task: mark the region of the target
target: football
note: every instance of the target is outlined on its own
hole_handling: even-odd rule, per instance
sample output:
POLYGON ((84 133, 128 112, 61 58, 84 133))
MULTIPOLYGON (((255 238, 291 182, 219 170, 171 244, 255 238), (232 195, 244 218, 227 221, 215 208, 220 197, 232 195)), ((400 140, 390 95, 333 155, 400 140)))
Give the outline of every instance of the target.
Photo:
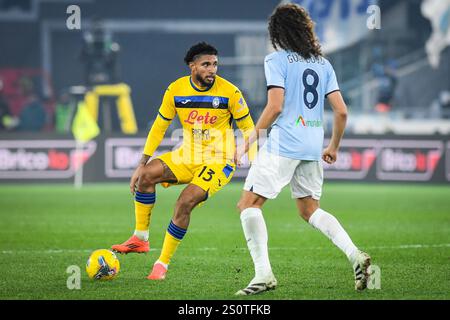
POLYGON ((120 263, 115 253, 109 250, 105 249, 100 249, 93 252, 90 256, 87 262, 86 267, 86 271, 90 279, 99 280, 111 280, 115 278, 119 272, 120 268, 120 263))

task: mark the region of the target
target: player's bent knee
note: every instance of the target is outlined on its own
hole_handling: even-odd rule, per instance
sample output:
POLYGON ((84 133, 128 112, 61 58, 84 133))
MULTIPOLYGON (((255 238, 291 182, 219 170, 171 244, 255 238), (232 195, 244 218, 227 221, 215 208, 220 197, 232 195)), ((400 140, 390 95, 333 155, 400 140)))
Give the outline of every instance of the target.
POLYGON ((296 202, 298 209, 299 214, 304 220, 308 222, 313 213, 318 209, 320 205, 318 200, 314 199, 310 196, 306 197, 297 199, 296 202))
POLYGON ((237 210, 238 208, 239 212, 241 212, 246 209, 252 206, 251 205, 251 204, 245 201, 241 200, 237 203, 237 210))
POLYGON ((154 172, 150 170, 147 170, 140 174, 138 181, 138 187, 141 188, 146 188, 155 185, 158 181, 159 177, 154 172))
POLYGON ((175 210, 177 214, 185 215, 190 213, 197 204, 197 200, 196 202, 195 199, 181 198, 183 199, 178 199, 175 206, 176 210, 175 210))
POLYGON ((237 204, 237 208, 239 211, 240 212, 244 211, 245 209, 252 208, 261 208, 261 205, 257 203, 259 202, 252 199, 241 199, 237 204))
POLYGON ((307 222, 308 222, 310 218, 314 211, 309 210, 305 209, 304 209, 300 211, 300 216, 307 222))
POLYGON ((245 209, 252 208, 256 208, 261 209, 263 205, 267 199, 264 197, 249 191, 244 191, 238 203, 237 202, 237 207, 240 212, 244 211, 245 209))
POLYGON ((302 218, 307 222, 308 222, 313 213, 319 208, 319 207, 318 203, 312 202, 308 203, 307 203, 304 205, 299 207, 299 213, 302 218))

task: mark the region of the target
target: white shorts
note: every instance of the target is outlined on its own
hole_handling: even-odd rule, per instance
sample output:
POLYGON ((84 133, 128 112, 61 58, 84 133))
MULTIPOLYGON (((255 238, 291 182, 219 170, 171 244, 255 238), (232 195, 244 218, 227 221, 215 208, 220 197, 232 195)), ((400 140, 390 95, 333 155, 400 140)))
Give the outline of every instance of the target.
POLYGON ((268 199, 275 199, 281 191, 283 187, 290 183, 291 192, 292 198, 296 199, 311 196, 313 199, 320 200, 322 191, 323 177, 323 169, 320 161, 297 160, 270 153, 263 146, 260 150, 255 160, 252 164, 244 185, 244 190, 253 192, 268 199))

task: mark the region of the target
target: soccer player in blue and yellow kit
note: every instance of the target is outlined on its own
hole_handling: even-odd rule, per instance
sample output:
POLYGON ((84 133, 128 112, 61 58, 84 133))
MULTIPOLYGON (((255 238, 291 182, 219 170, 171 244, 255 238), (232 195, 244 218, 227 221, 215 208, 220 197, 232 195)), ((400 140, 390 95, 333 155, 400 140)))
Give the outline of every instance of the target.
POLYGON ((182 191, 175 205, 174 213, 166 232, 161 255, 153 266, 153 270, 147 278, 151 280, 164 280, 171 259, 187 230, 192 210, 226 185, 232 178, 235 168, 235 143, 232 122, 233 118, 245 137, 255 128, 247 105, 239 89, 231 83, 217 75, 218 62, 217 49, 206 43, 202 42, 190 47, 184 59, 191 71, 191 75, 183 77, 170 84, 166 91, 156 119, 148 135, 141 160, 130 181, 130 188, 135 197, 135 214, 136 222, 134 235, 123 244, 112 246, 112 249, 120 253, 145 252, 149 251, 149 229, 151 213, 156 200, 155 185, 160 183, 165 187, 175 184, 187 184, 186 188, 182 191), (177 114, 183 128, 183 143, 178 149, 155 158, 149 161, 162 140, 165 132, 177 114))

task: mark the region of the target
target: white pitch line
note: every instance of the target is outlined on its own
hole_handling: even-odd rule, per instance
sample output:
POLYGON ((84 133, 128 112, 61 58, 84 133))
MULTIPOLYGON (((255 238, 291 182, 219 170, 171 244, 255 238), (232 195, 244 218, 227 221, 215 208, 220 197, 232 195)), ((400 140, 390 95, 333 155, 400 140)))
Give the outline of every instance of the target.
MULTIPOLYGON (((392 250, 403 249, 416 249, 439 248, 443 248, 450 247, 450 243, 445 243, 441 244, 409 244, 405 245, 383 246, 363 246, 362 249, 372 249, 377 250, 388 249, 392 250)), ((293 247, 269 247, 269 250, 321 250, 325 250, 330 248, 330 246, 327 246, 323 247, 297 247, 299 248, 293 247)))
MULTIPOLYGON (((94 251, 94 249, 90 250, 91 249, 49 249, 47 250, 4 250, 0 251, 0 254, 49 254, 72 253, 89 253, 94 251)), ((386 246, 368 246, 363 249, 373 249, 377 250, 388 249, 392 250, 403 249, 416 249, 439 248, 450 248, 450 243, 445 243, 441 244, 410 244, 406 245, 386 246)), ((324 247, 269 247, 269 250, 273 251, 284 250, 326 250, 333 247, 332 245, 324 247)), ((219 250, 219 248, 213 247, 204 247, 200 248, 190 248, 190 250, 201 251, 214 251, 219 250)), ((235 248, 231 248, 222 249, 220 250, 227 251, 231 249, 238 250, 249 250, 245 247, 239 247, 235 248)), ((150 251, 157 251, 161 250, 161 248, 151 248, 150 251)))
MULTIPOLYGON (((50 249, 46 250, 8 250, 0 251, 0 254, 26 254, 30 253, 41 254, 50 254, 69 253, 90 253, 96 250, 97 249, 91 249, 93 250, 87 249, 57 249, 59 250, 53 249, 50 249)), ((150 251, 155 251, 160 249, 155 248, 151 248, 150 251)))
POLYGON ((418 244, 407 245, 389 246, 382 246, 366 247, 369 249, 411 249, 430 248, 435 248, 450 247, 450 244, 448 243, 444 244, 432 244, 428 245, 418 244))

